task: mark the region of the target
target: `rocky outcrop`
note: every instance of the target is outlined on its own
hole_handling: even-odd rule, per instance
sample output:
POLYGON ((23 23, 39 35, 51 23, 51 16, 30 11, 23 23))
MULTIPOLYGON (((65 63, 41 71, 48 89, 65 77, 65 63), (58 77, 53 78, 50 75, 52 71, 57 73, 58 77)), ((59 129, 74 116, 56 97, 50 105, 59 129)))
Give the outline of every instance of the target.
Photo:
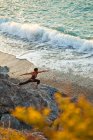
MULTIPOLYGON (((47 85, 41 84, 40 85, 38 89, 34 89, 31 85, 30 88, 25 89, 27 88, 20 87, 13 83, 14 82, 16 82, 16 79, 12 79, 8 76, 9 68, 5 67, 0 67, 0 124, 5 127, 10 127, 16 129, 31 129, 31 126, 29 126, 18 120, 12 116, 11 117, 10 111, 16 107, 19 106, 23 106, 27 107, 32 106, 36 108, 36 109, 40 109, 45 107, 49 107, 51 109, 51 113, 49 117, 50 120, 54 120, 57 116, 58 112, 58 109, 53 96, 57 91, 58 90, 54 88, 47 85)), ((77 98, 74 97, 70 99, 72 102, 76 102, 77 98)), ((64 98, 68 97, 67 95, 63 93, 62 95, 64 98)))
POLYGON ((0 97, 1 95, 0 102, 0 113, 2 113, 6 112, 10 109, 15 108, 17 106, 33 106, 39 109, 44 106, 45 107, 49 107, 54 111, 56 112, 57 110, 57 108, 53 98, 53 95, 57 90, 51 87, 45 85, 41 85, 41 87, 37 90, 38 89, 34 90, 36 89, 30 89, 28 92, 27 90, 20 87, 18 87, 12 84, 11 81, 6 80, 4 79, 0 79, 0 97))
POLYGON ((53 95, 56 91, 57 93, 57 89, 51 87, 46 85, 40 85, 39 89, 35 89, 31 88, 29 90, 16 86, 18 85, 13 84, 11 78, 9 78, 8 73, 9 69, 6 67, 2 68, 1 66, 0 71, 0 76, 3 78, 0 78, 0 110, 1 124, 3 124, 4 123, 6 127, 8 127, 10 123, 10 127, 15 128, 17 129, 21 127, 20 125, 24 126, 10 115, 10 110, 18 106, 33 106, 37 108, 38 109, 40 109, 44 107, 48 107, 51 108, 52 112, 48 118, 52 120, 56 118, 58 111, 56 104, 54 100, 53 95), (7 124, 6 122, 7 120, 7 124))
POLYGON ((9 114, 4 114, 3 116, 2 114, 1 120, 2 121, 0 121, 2 126, 5 128, 11 128, 16 129, 20 129, 20 122, 15 118, 9 114))
POLYGON ((8 77, 9 68, 7 66, 1 67, 0 65, 0 78, 8 78, 9 76, 8 77))

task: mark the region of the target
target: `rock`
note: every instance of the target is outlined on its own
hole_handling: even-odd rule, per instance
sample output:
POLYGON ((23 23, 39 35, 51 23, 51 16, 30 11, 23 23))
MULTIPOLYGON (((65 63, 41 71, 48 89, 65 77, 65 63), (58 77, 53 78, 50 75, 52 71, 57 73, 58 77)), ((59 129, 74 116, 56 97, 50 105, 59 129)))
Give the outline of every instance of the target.
POLYGON ((0 65, 0 73, 5 74, 7 74, 9 72, 9 68, 7 66, 1 67, 0 65))
POLYGON ((0 65, 0 78, 3 78, 1 79, 6 78, 6 80, 9 76, 8 77, 9 68, 7 66, 1 67, 0 65))
POLYGON ((43 84, 43 87, 42 85, 40 89, 42 90, 40 91, 45 91, 49 94, 51 95, 49 96, 53 96, 58 90, 57 89, 47 85, 43 84))
POLYGON ((32 136, 36 136, 35 137, 39 139, 37 140, 48 140, 48 139, 44 137, 43 133, 39 132, 34 132, 33 131, 32 136))
POLYGON ((76 103, 78 100, 78 98, 76 97, 71 97, 70 100, 71 102, 76 103))
POLYGON ((1 122, 3 126, 3 127, 7 128, 20 129, 20 122, 15 118, 8 114, 6 114, 1 117, 1 122))
MULTIPOLYGON (((57 106, 53 97, 54 93, 57 92, 57 89, 51 87, 46 85, 40 84, 39 88, 37 89, 33 89, 30 85, 30 88, 28 89, 22 88, 25 86, 21 86, 19 87, 12 83, 12 79, 10 78, 3 77, 3 79, 0 79, 0 111, 1 121, 8 126, 9 125, 9 121, 11 121, 11 124, 14 129, 14 124, 15 126, 15 128, 19 129, 19 124, 15 119, 15 124, 13 118, 11 118, 11 114, 9 117, 10 110, 18 106, 23 106, 27 107, 32 106, 36 108, 36 109, 40 109, 45 107, 49 107, 52 111, 49 117, 51 120, 55 119, 58 113, 58 111, 57 106), (15 125, 18 124, 18 127, 15 125), (8 115, 5 114, 9 113, 8 114, 8 115)), ((0 73, 7 74, 9 70, 6 67, 2 68, 0 66, 0 73)), ((20 122, 21 127, 23 127, 23 129, 27 128, 27 126, 20 122)), ((16 82, 16 79, 15 80, 16 82)))
POLYGON ((67 97, 69 96, 65 93, 61 93, 62 97, 67 97))
POLYGON ((20 122, 20 130, 30 130, 31 132, 32 127, 29 125, 23 122, 20 122))
MULTIPOLYGON (((12 83, 12 79, 10 78, 7 79, 6 75, 5 77, 4 75, 3 79, 0 79, 0 111, 1 123, 4 123, 5 127, 9 127, 17 129, 31 129, 31 126, 27 125, 22 122, 20 122, 15 118, 10 115, 9 114, 11 109, 13 109, 18 106, 23 106, 27 107, 31 106, 34 107, 39 110, 45 107, 47 107, 51 109, 51 114, 50 114, 48 119, 50 120, 54 120, 57 116, 58 114, 58 110, 57 105, 54 99, 54 96, 53 96, 58 90, 50 86, 44 84, 40 84, 39 88, 37 89, 33 89, 29 83, 28 87, 29 86, 26 90, 23 85, 19 87, 12 83)), ((6 67, 0 67, 0 74, 2 74, 7 75, 7 74, 9 71, 10 70, 6 67)), ((71 102, 76 102, 77 99, 74 97, 70 98, 71 102)), ((62 93, 62 97, 68 97, 67 94, 62 93)), ((13 80, 14 82, 14 79, 13 80)), ((16 82, 16 79, 15 80, 16 82)))
MULTIPOLYGON (((0 113, 3 113, 10 109, 15 108, 17 106, 33 106, 37 108, 38 109, 40 109, 42 107, 47 107, 51 108, 53 112, 55 112, 57 112, 57 107, 55 102, 53 98, 52 96, 51 98, 51 92, 53 95, 53 90, 52 93, 50 89, 50 93, 46 87, 45 89, 45 85, 40 85, 42 86, 42 90, 41 88, 37 90, 30 89, 29 92, 27 90, 20 88, 22 87, 18 88, 17 86, 12 85, 12 83, 7 80, 8 81, 6 81, 2 79, 0 79, 0 97, 1 95, 0 102, 1 106, 0 109, 1 107, 0 113)), ((52 89, 52 87, 49 88, 52 89)), ((55 114, 56 117, 56 113, 55 114)))

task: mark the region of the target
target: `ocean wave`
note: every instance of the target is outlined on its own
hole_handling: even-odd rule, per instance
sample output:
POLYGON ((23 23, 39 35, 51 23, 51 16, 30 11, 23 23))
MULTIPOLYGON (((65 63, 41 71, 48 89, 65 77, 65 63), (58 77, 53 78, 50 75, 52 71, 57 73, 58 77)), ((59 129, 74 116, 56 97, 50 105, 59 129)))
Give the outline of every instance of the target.
POLYGON ((73 36, 58 32, 58 31, 41 26, 37 24, 25 24, 13 22, 9 22, 6 20, 2 20, 2 22, 0 22, 0 32, 3 33, 9 34, 9 35, 18 37, 20 39, 26 39, 28 41, 32 42, 47 43, 51 45, 56 48, 62 48, 71 49, 75 49, 79 52, 88 52, 86 53, 93 51, 93 40, 90 40, 82 39, 78 37, 73 36))

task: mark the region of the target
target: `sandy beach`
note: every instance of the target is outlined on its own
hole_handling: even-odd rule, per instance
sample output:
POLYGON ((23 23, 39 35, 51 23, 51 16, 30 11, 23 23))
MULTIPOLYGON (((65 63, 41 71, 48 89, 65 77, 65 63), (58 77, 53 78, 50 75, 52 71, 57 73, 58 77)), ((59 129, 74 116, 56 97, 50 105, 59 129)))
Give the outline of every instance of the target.
MULTIPOLYGON (((70 96, 79 96, 83 95, 91 102, 93 102, 93 79, 86 78, 78 76, 74 76, 74 75, 70 73, 69 75, 69 73, 65 74, 61 72, 58 71, 58 72, 51 70, 49 70, 49 72, 42 74, 41 74, 37 77, 41 80, 41 84, 46 84, 52 86, 56 88, 61 92, 63 92, 69 95, 70 96)), ((31 72, 35 66, 31 63, 26 60, 20 60, 15 57, 15 56, 8 54, 6 54, 2 52, 0 52, 0 66, 8 66, 10 70, 9 74, 10 76, 11 77, 19 80, 22 81, 26 80, 29 76, 21 76, 19 75, 27 72, 31 72)), ((28 84, 23 87, 29 88, 28 84)))

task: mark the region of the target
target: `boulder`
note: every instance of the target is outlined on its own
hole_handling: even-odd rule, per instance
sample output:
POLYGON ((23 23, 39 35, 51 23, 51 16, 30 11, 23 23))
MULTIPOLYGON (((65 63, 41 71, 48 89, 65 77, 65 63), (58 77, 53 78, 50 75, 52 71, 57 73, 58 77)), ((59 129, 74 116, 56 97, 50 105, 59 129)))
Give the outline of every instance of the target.
MULTIPOLYGON (((10 127, 14 128, 15 125, 15 128, 19 129, 19 122, 15 119, 10 115, 10 110, 13 109, 18 106, 23 106, 27 107, 32 106, 36 108, 36 109, 40 109, 45 107, 49 107, 52 111, 49 118, 50 119, 52 120, 55 119, 58 113, 58 111, 57 106, 53 97, 54 93, 57 92, 57 89, 54 88, 46 85, 40 84, 40 87, 37 89, 32 89, 34 88, 30 86, 29 90, 28 88, 26 89, 21 86, 19 87, 13 83, 12 82, 11 78, 6 79, 8 78, 5 76, 2 78, 0 78, 0 112, 1 122, 4 122, 5 125, 8 126, 10 120, 10 127), (17 124, 18 126, 18 127, 16 126, 17 124), (14 122, 15 120, 15 124, 14 122)), ((0 70, 0 74, 7 74, 9 71, 7 67, 2 68, 1 66, 0 70)), ((25 128, 25 124, 24 126, 21 122, 21 126, 22 124, 25 128)), ((15 80, 16 82, 16 79, 15 80)))
POLYGON ((6 115, 2 115, 1 120, 2 121, 0 121, 3 126, 3 127, 7 128, 20 129, 20 122, 15 118, 8 114, 4 114, 6 115))
MULTIPOLYGON (((35 89, 29 84, 28 88, 23 87, 25 86, 20 86, 20 87, 13 83, 16 79, 12 81, 12 79, 10 78, 7 79, 7 76, 6 76, 9 71, 10 70, 6 67, 0 67, 0 74, 2 74, 4 75, 3 78, 0 78, 0 113, 1 123, 2 123, 6 126, 4 127, 9 127, 7 126, 17 129, 21 128, 25 129, 29 129, 31 127, 21 122, 20 122, 15 118, 14 118, 10 115, 10 111, 18 106, 23 106, 27 107, 31 106, 36 108, 37 109, 41 110, 42 108, 47 107, 51 109, 51 113, 49 117, 49 120, 53 120, 57 117, 58 113, 58 110, 57 105, 54 98, 54 94, 59 91, 58 90, 50 86, 44 84, 40 84, 38 89, 35 89)), ((73 102, 76 102, 77 99, 74 97, 75 98, 71 98, 72 103, 73 102)), ((63 98, 64 97, 69 97, 66 94, 62 93, 63 98)))
POLYGON ((8 77, 9 68, 7 66, 1 67, 0 65, 0 78, 8 78, 9 76, 8 77))

